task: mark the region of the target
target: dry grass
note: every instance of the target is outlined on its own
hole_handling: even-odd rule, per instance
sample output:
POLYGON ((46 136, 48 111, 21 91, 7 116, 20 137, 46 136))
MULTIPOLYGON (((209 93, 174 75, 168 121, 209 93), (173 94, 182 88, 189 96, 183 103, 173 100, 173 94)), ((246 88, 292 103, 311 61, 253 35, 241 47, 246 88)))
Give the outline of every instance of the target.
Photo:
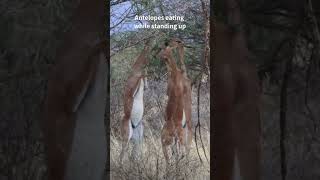
MULTIPOLYGON (((173 179, 177 179, 194 180, 192 179, 203 180, 210 179, 210 167, 208 163, 205 159, 203 151, 199 149, 200 156, 204 160, 202 164, 200 161, 196 149, 195 143, 193 141, 188 159, 184 158, 178 162, 178 166, 176 169, 175 165, 171 165, 166 171, 166 166, 160 143, 160 138, 156 138, 146 137, 144 140, 143 151, 143 155, 141 159, 136 161, 131 161, 128 157, 129 153, 126 153, 122 166, 119 161, 119 156, 121 149, 121 143, 116 137, 111 137, 111 159, 110 163, 111 167, 111 179, 113 180, 144 179, 148 180, 173 179)), ((210 152, 209 147, 206 143, 206 152, 210 152)), ((131 148, 129 148, 130 153, 131 148)))
MULTIPOLYGON (((161 140, 160 136, 164 121, 164 112, 167 100, 166 93, 166 80, 164 79, 161 81, 155 81, 149 80, 149 87, 145 92, 145 112, 143 117, 144 131, 144 135, 143 154, 141 159, 137 161, 133 161, 129 159, 129 152, 126 153, 123 161, 123 165, 120 164, 119 159, 122 143, 120 140, 119 128, 121 119, 123 115, 121 88, 121 83, 119 85, 120 87, 112 86, 111 93, 111 99, 110 103, 112 112, 111 121, 111 132, 110 141, 111 157, 110 162, 111 180, 143 179, 158 180, 167 179, 180 179, 191 180, 195 179, 200 180, 210 179, 210 166, 205 157, 204 152, 200 143, 199 135, 197 134, 198 148, 202 163, 199 158, 193 134, 193 141, 188 159, 185 158, 178 162, 178 169, 171 165, 166 171, 166 166, 161 145, 161 140)), ((209 128, 209 120, 210 116, 209 105, 209 93, 204 86, 200 100, 200 117, 202 124, 201 133, 204 147, 208 159, 210 159, 210 146, 209 141, 210 137, 209 128)), ((197 121, 197 100, 196 89, 193 89, 192 102, 193 111, 192 109, 193 132, 197 121)), ((130 143, 129 151, 130 153, 134 143, 130 143)))

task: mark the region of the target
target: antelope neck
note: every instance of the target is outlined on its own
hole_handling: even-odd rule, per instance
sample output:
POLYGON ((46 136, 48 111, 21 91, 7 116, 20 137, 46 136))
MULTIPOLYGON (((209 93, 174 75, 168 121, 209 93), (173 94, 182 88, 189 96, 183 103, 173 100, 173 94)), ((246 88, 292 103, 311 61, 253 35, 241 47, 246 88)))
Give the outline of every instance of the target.
POLYGON ((144 48, 144 49, 138 57, 133 66, 132 65, 133 70, 139 71, 140 70, 147 64, 147 60, 146 57, 145 57, 149 48, 147 47, 144 48))
POLYGON ((171 56, 170 58, 168 58, 166 62, 167 68, 167 69, 170 73, 178 71, 178 69, 176 63, 172 60, 171 56))

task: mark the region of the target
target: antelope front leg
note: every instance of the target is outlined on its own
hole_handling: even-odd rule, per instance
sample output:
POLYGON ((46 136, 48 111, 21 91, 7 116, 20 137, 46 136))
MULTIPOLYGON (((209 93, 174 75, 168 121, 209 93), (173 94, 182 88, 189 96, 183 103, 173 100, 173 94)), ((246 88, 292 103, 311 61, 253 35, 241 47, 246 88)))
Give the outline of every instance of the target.
POLYGON ((170 162, 169 163, 168 149, 170 144, 172 144, 172 138, 169 133, 166 127, 166 123, 163 129, 161 134, 161 138, 162 148, 164 156, 166 163, 167 166, 170 162))
POLYGON ((129 142, 132 135, 132 128, 130 124, 131 124, 130 121, 124 121, 123 125, 122 126, 122 147, 120 155, 120 162, 122 165, 124 155, 127 151, 128 153, 129 142))
POLYGON ((120 155, 120 164, 122 164, 124 155, 126 151, 127 152, 128 151, 129 143, 129 141, 123 141, 122 143, 122 147, 120 155))
POLYGON ((192 130, 187 127, 185 129, 185 139, 183 149, 183 153, 185 154, 183 154, 186 158, 188 162, 189 157, 190 149, 192 142, 192 130))

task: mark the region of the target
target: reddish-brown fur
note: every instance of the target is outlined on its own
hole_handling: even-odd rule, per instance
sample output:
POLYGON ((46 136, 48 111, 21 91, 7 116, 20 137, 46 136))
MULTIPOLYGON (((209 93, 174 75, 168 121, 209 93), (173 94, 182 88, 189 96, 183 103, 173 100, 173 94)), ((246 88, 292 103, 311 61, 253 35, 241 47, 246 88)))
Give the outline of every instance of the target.
MULTIPOLYGON (((132 67, 132 71, 127 80, 124 91, 124 95, 123 99, 124 103, 124 116, 122 120, 121 128, 122 138, 123 143, 127 143, 128 142, 129 134, 129 128, 131 125, 129 124, 132 108, 134 98, 133 95, 139 84, 140 80, 144 78, 145 77, 144 70, 144 66, 148 63, 147 56, 148 52, 149 54, 149 42, 147 42, 143 50, 137 58, 135 62, 132 67)), ((123 152, 120 156, 121 161, 122 160, 123 152)), ((124 149, 126 145, 123 145, 124 149)))
MULTIPOLYGON (((218 22, 214 22, 213 26, 214 30, 214 59, 212 64, 214 69, 213 82, 213 99, 214 103, 213 122, 213 156, 213 162, 215 171, 213 173, 214 178, 218 180, 229 180, 233 179, 234 168, 235 164, 235 155, 239 162, 240 177, 246 180, 256 180, 260 179, 260 150, 261 146, 260 142, 261 134, 259 112, 259 103, 260 89, 256 70, 255 66, 249 63, 248 59, 249 53, 246 44, 243 30, 237 31, 233 31, 227 26, 218 22)), ((232 13, 229 17, 231 22, 239 23, 239 12, 232 13)), ((233 0, 229 0, 228 3, 229 10, 238 10, 233 0)))
POLYGON ((73 137, 73 133, 75 125, 75 108, 79 95, 83 90, 86 83, 90 83, 95 78, 95 74, 99 61, 98 54, 106 50, 108 44, 104 41, 101 43, 104 28, 103 30, 104 1, 100 0, 82 0, 74 14, 72 21, 74 26, 66 35, 62 45, 57 53, 56 64, 49 75, 47 96, 45 101, 44 114, 44 120, 42 124, 45 139, 47 160, 48 174, 49 180, 63 180, 65 175, 66 167, 66 163, 69 156, 73 137))
MULTIPOLYGON (((166 47, 160 54, 160 56, 165 62, 169 71, 167 95, 168 95, 168 101, 166 109, 166 121, 164 126, 162 130, 162 143, 164 155, 167 162, 169 162, 169 158, 168 154, 167 147, 173 144, 176 137, 178 141, 178 146, 185 147, 186 153, 188 153, 192 140, 192 136, 191 107, 191 85, 190 81, 186 75, 185 71, 182 72, 177 66, 175 61, 172 55, 172 50, 177 47, 179 48, 183 48, 181 42, 179 42, 175 39, 173 39, 170 44, 170 45, 174 47, 166 47), (187 127, 183 128, 182 120, 183 114, 183 109, 185 112, 186 122, 186 126, 187 127), (185 138, 187 134, 187 139, 185 138)), ((183 55, 184 54, 180 54, 180 60, 183 55)), ((179 53, 184 52, 180 50, 179 53)), ((184 66, 184 63, 181 65, 184 66)))
POLYGON ((148 51, 149 51, 149 47, 147 44, 142 52, 141 52, 136 61, 132 67, 132 73, 130 74, 125 86, 124 95, 124 115, 122 123, 122 136, 124 141, 127 141, 128 135, 128 125, 132 108, 133 102, 133 94, 139 84, 139 82, 143 77, 144 79, 144 71, 143 67, 148 63, 146 56, 148 51))

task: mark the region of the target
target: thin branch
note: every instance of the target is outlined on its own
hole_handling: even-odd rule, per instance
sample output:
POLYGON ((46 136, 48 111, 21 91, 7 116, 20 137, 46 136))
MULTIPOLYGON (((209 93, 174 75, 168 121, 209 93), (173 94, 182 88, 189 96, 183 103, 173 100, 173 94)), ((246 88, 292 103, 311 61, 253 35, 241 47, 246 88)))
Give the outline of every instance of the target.
POLYGON ((208 6, 205 2, 204 0, 201 0, 201 5, 203 13, 203 16, 205 24, 204 34, 205 42, 204 60, 203 65, 204 63, 204 69, 207 75, 208 74, 210 73, 210 67, 209 69, 210 63, 209 59, 210 47, 209 43, 210 31, 210 23, 208 10, 208 6))
POLYGON ((34 67, 27 69, 23 70, 20 72, 10 74, 4 77, 0 77, 0 83, 2 83, 15 79, 25 78, 24 77, 33 75, 38 72, 43 73, 47 71, 49 67, 47 66, 42 66, 44 67, 40 67, 36 68, 34 67))
POLYGON ((197 106, 198 104, 197 110, 198 116, 197 114, 198 118, 198 120, 199 128, 198 126, 200 139, 202 147, 202 148, 204 152, 205 157, 208 163, 210 164, 208 159, 204 145, 202 138, 201 128, 200 119, 200 91, 202 82, 202 78, 203 74, 202 76, 201 74, 198 87, 197 99, 198 103, 197 106))
POLYGON ((110 2, 110 6, 114 6, 122 3, 130 1, 131 0, 116 0, 118 1, 114 1, 110 2))
POLYGON ((318 45, 320 42, 320 36, 319 29, 316 16, 315 15, 313 8, 313 5, 311 0, 308 1, 309 6, 310 14, 312 21, 314 28, 313 26, 313 31, 315 38, 317 42, 318 45))
POLYGON ((126 12, 126 14, 118 23, 111 27, 110 26, 110 30, 114 29, 115 28, 121 24, 124 20, 126 20, 131 12, 131 11, 133 8, 133 6, 132 6, 126 10, 121 16, 122 17, 126 12))
POLYGON ((141 43, 151 38, 156 36, 158 34, 152 34, 148 36, 140 39, 138 41, 131 43, 130 44, 130 40, 127 46, 125 46, 122 48, 113 52, 112 55, 110 52, 110 57, 111 57, 120 52, 128 48, 132 47, 141 43))
MULTIPOLYGON (((313 130, 315 134, 317 131, 317 125, 316 120, 311 109, 309 105, 308 96, 309 98, 309 87, 311 75, 311 70, 313 69, 311 69, 313 65, 312 60, 308 66, 307 71, 306 69, 305 90, 304 103, 307 110, 307 112, 309 116, 313 123, 314 128, 313 130)), ((312 50, 311 58, 312 58, 314 54, 314 50, 312 50)))

